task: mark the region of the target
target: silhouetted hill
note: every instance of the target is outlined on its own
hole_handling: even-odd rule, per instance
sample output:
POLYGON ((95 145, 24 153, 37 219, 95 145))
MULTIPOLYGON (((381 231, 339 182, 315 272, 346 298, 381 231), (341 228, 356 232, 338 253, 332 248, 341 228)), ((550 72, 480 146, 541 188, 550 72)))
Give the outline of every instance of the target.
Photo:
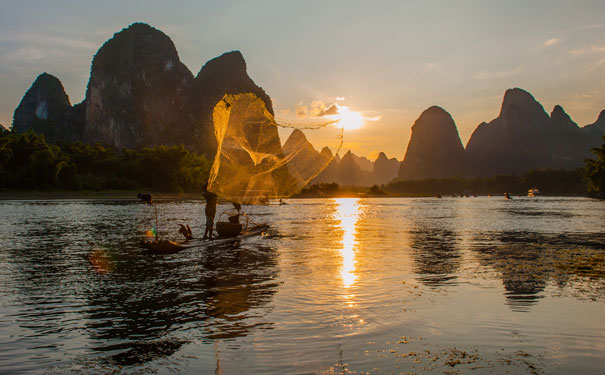
POLYGON ((200 150, 209 149, 213 151, 216 147, 216 141, 213 135, 213 122, 212 117, 214 105, 226 94, 253 93, 263 100, 269 113, 274 114, 271 99, 262 88, 256 85, 247 73, 245 60, 239 51, 231 51, 208 61, 201 69, 195 79, 188 95, 188 102, 184 112, 186 115, 182 122, 190 125, 186 132, 193 136, 190 143, 186 143, 190 148, 200 150))
POLYGON ((600 112, 600 113, 597 119, 594 123, 584 126, 581 130, 585 133, 588 139, 589 148, 598 147, 601 143, 601 138, 605 133, 605 110, 600 112))
POLYGON ((332 159, 331 152, 329 157, 316 151, 312 145, 307 139, 301 130, 295 129, 282 147, 285 158, 290 161, 287 165, 289 171, 292 175, 305 181, 311 178, 325 167, 332 159))
POLYGON ((474 174, 485 176, 502 173, 522 173, 530 169, 543 168, 578 168, 589 154, 589 138, 571 119, 560 106, 555 106, 550 117, 531 94, 519 88, 506 90, 499 116, 489 123, 482 123, 474 131, 466 147, 467 154, 472 165, 474 174))
POLYGON ((362 171, 372 172, 373 171, 374 163, 367 158, 363 156, 359 156, 353 153, 352 152, 352 156, 355 161, 358 165, 362 171))
POLYGON ((336 173, 340 159, 339 160, 338 155, 334 156, 331 151, 328 147, 323 147, 320 153, 321 156, 327 160, 331 160, 331 161, 318 176, 313 179, 309 184, 322 183, 330 183, 335 182, 336 177, 336 173))
POLYGON ((135 23, 117 33, 99 49, 93 60, 85 98, 82 103, 72 107, 58 79, 45 73, 39 77, 24 97, 20 106, 16 109, 13 127, 18 133, 32 128, 53 140, 70 140, 81 139, 87 142, 98 142, 116 148, 136 148, 159 145, 183 144, 193 151, 212 156, 217 146, 212 125, 212 112, 215 104, 227 93, 233 94, 249 92, 254 93, 264 101, 268 111, 273 113, 271 98, 247 76, 245 60, 239 51, 229 52, 207 62, 195 78, 186 66, 181 62, 173 42, 166 34, 144 23, 135 23))
POLYGON ((321 155, 328 159, 332 159, 334 157, 329 147, 325 146, 325 148, 324 146, 320 152, 321 155))
POLYGON ((399 170, 399 177, 403 179, 420 179, 430 177, 439 178, 464 175, 468 172, 464 148, 461 141, 455 124, 449 113, 437 106, 433 106, 423 112, 413 125, 411 138, 406 153, 399 170))
POLYGON ((119 149, 125 147, 132 148, 175 143, 179 137, 179 124, 177 120, 193 78, 191 73, 181 62, 173 42, 162 32, 146 24, 135 23, 117 33, 100 48, 93 59, 85 100, 86 116, 84 138, 86 142, 99 142, 119 149))
POLYGON ((548 141, 546 146, 549 151, 549 156, 551 160, 545 161, 545 164, 550 163, 549 167, 558 168, 565 168, 569 169, 581 166, 584 160, 590 156, 588 137, 563 109, 560 105, 556 105, 551 113, 549 128, 546 135, 541 136, 548 141))
POLYGON ((343 157, 339 163, 335 172, 335 179, 334 181, 342 185, 365 185, 364 180, 364 176, 363 172, 360 167, 356 162, 351 151, 348 151, 343 157))
POLYGON ((395 158, 388 159, 385 153, 381 152, 376 160, 373 164, 373 169, 371 179, 371 184, 384 184, 389 182, 398 176, 399 165, 400 165, 399 161, 395 158))
POLYGON ((75 120, 74 117, 78 112, 78 108, 73 110, 68 97, 61 82, 53 75, 46 73, 42 73, 36 79, 21 101, 18 107, 15 109, 13 121, 13 129, 17 132, 24 132, 28 130, 34 130, 35 132, 44 134, 49 141, 55 141, 60 139, 71 140, 77 139, 81 134, 81 129, 74 125, 75 120))

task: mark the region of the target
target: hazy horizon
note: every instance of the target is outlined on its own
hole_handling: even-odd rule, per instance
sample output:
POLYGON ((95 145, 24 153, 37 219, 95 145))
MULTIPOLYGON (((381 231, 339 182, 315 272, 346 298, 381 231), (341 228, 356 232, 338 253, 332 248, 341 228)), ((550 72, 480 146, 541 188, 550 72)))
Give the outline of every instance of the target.
MULTIPOLYGON (((45 71, 61 79, 72 104, 83 101, 93 55, 115 33, 135 22, 145 22, 167 34, 173 41, 184 64, 196 75, 205 62, 228 51, 240 50, 246 60, 249 76, 271 96, 278 121, 290 122, 303 121, 302 115, 338 104, 364 116, 365 124, 359 129, 346 131, 341 154, 350 149, 356 154, 374 159, 379 150, 400 160, 404 156, 413 123, 424 110, 433 105, 441 106, 453 116, 464 146, 478 124, 497 117, 504 93, 508 88, 519 87, 530 92, 549 112, 559 103, 580 127, 593 123, 605 105, 605 21, 605 4, 597 1, 574 3, 545 1, 531 2, 484 3, 479 1, 414 3, 392 2, 369 3, 345 1, 288 3, 268 1, 251 3, 203 4, 192 2, 171 5, 156 1, 81 3, 71 1, 14 3, 1 1, 0 21, 0 123, 10 128, 14 110, 37 76, 45 71)), ((328 145, 334 152, 337 142, 334 135, 306 134, 317 150, 328 145)))

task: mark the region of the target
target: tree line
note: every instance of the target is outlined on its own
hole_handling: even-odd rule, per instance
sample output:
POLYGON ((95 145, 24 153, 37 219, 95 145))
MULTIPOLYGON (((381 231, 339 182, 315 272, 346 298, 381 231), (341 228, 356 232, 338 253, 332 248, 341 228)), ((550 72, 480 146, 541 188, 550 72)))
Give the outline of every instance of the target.
POLYGON ((522 175, 507 175, 503 174, 487 177, 479 177, 471 178, 455 177, 438 179, 406 180, 394 181, 382 187, 386 193, 401 195, 439 195, 502 194, 507 193, 517 195, 526 195, 531 188, 538 188, 544 195, 571 196, 590 196, 605 198, 605 135, 602 146, 591 150, 596 159, 586 159, 584 167, 572 170, 558 169, 536 169, 528 171, 522 175))
POLYGON ((527 195, 529 189, 538 188, 544 195, 575 196, 587 195, 586 183, 584 179, 583 169, 579 168, 574 170, 555 169, 531 170, 522 175, 498 175, 487 177, 466 178, 462 177, 456 177, 437 179, 407 180, 391 182, 383 187, 384 191, 391 194, 412 195, 482 195, 507 193, 517 195, 527 195))
MULTIPOLYGON (((198 192, 207 180, 211 164, 204 156, 190 151, 183 146, 160 146, 138 150, 126 149, 119 151, 97 144, 86 144, 82 142, 47 143, 44 136, 31 131, 20 133, 0 129, 0 189, 56 189, 79 190, 137 189, 145 188, 163 192, 198 192)), ((603 146, 591 149, 597 159, 587 159, 583 168, 573 170, 555 169, 531 170, 522 175, 500 175, 472 178, 456 177, 437 179, 432 178, 420 180, 397 180, 375 189, 390 195, 441 195, 476 194, 480 195, 509 193, 516 195, 525 195, 530 188, 538 188, 545 195, 596 196, 605 199, 605 135, 603 146)), ((299 196, 334 196, 344 192, 339 184, 314 184, 304 188, 299 196)), ((350 187, 346 190, 355 194, 364 190, 358 188, 350 187)))
POLYGON ((182 145, 176 146, 160 146, 138 150, 126 149, 119 151, 97 144, 87 144, 80 142, 51 144, 46 142, 45 137, 31 131, 23 133, 0 130, 0 189, 57 189, 80 190, 131 189, 145 188, 165 192, 199 192, 208 178, 210 164, 205 156, 191 152, 182 145))

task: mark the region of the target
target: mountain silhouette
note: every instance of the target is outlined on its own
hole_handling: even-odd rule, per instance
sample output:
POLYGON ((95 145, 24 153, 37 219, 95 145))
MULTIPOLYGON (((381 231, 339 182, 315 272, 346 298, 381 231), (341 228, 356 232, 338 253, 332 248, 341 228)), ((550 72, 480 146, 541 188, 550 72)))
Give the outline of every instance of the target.
POLYGON ((216 148, 216 141, 213 130, 212 113, 214 106, 225 94, 254 93, 263 100, 268 111, 273 114, 271 99, 247 74, 244 58, 239 51, 231 51, 207 62, 195 78, 181 61, 173 42, 166 34, 144 23, 135 23, 117 33, 102 46, 94 56, 84 101, 72 107, 59 79, 46 73, 39 76, 25 95, 14 116, 13 129, 19 133, 32 129, 52 140, 82 140, 89 143, 96 142, 118 149, 183 144, 191 150, 212 157, 216 148))
POLYGON ((394 158, 389 159, 384 152, 380 152, 378 158, 374 161, 373 166, 371 179, 370 184, 385 184, 396 178, 398 176, 399 164, 400 164, 398 160, 394 158))
POLYGON ((454 121, 448 112, 437 106, 432 106, 423 112, 413 125, 411 138, 403 161, 399 170, 399 177, 403 179, 420 179, 429 177, 438 178, 465 175, 467 171, 467 164, 465 152, 454 121))
POLYGON ((313 178, 329 164, 332 160, 331 151, 329 156, 325 153, 317 152, 311 143, 307 139, 301 130, 295 129, 289 137, 282 147, 285 159, 288 160, 288 169, 291 174, 303 181, 313 178))
POLYGON ((472 165, 473 175, 487 176, 502 173, 520 174, 530 169, 543 168, 576 168, 582 165, 583 160, 590 156, 590 135, 577 126, 560 106, 555 106, 549 117, 541 104, 528 92, 518 88, 506 90, 499 116, 490 122, 480 124, 473 133, 466 147, 467 155, 472 165))

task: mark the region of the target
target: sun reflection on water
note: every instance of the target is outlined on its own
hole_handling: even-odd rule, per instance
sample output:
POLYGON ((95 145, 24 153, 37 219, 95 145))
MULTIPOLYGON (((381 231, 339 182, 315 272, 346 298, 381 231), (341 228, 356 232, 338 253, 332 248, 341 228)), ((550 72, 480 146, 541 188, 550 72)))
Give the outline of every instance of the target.
POLYGON ((360 214, 360 210, 359 199, 355 198, 339 198, 334 200, 337 204, 335 216, 335 219, 340 220, 339 226, 343 233, 340 252, 342 257, 342 265, 340 269, 340 273, 344 288, 348 289, 354 284, 358 276, 356 273, 356 253, 358 242, 356 236, 356 227, 360 214))

